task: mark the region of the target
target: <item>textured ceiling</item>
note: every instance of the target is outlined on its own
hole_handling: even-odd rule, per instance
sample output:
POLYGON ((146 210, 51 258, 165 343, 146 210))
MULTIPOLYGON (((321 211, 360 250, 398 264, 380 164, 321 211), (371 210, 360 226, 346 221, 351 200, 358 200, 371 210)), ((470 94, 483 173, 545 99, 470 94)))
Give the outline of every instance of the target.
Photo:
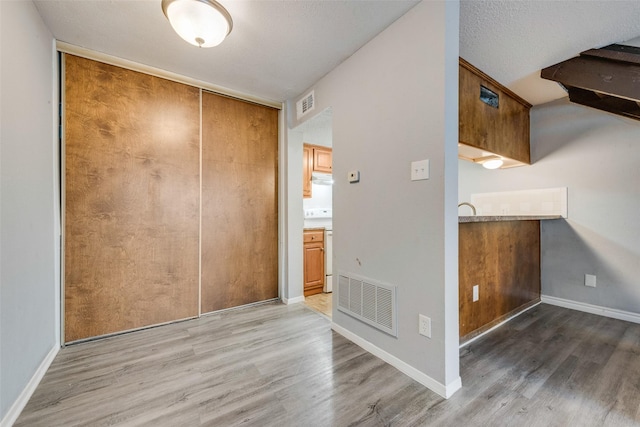
MULTIPOLYGON (((373 1, 361 0, 340 1, 326 0, 221 0, 233 17, 234 27, 228 39, 216 48, 200 49, 184 42, 174 33, 162 12, 159 0, 36 0, 35 4, 47 25, 58 40, 173 72, 268 100, 283 101, 296 97, 416 4, 416 1, 394 0, 373 1)), ((539 104, 567 95, 557 84, 539 78, 540 69, 577 55, 584 50, 640 37, 640 0, 559 0, 549 1, 527 0, 461 0, 460 5, 460 55, 467 60, 532 103, 539 104)))
POLYGON ((460 10, 460 56, 515 92, 534 105, 544 103, 567 95, 555 82, 543 80, 539 77, 541 69, 578 55, 582 51, 640 37, 640 0, 563 1, 462 0, 460 10))
POLYGON ((160 0, 35 0, 37 9, 57 40, 176 73, 254 96, 274 101, 283 101, 296 97, 415 5, 417 1, 394 0, 380 1, 287 0, 283 1, 253 0, 220 0, 233 17, 233 30, 227 39, 218 47, 202 49, 189 45, 175 34, 162 12, 160 0))

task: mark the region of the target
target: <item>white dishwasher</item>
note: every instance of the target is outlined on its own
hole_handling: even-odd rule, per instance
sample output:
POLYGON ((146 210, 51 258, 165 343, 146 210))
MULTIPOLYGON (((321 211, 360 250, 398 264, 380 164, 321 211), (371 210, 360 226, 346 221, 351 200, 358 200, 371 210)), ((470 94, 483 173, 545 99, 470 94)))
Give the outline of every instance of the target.
POLYGON ((325 272, 326 276, 325 278, 324 293, 332 292, 332 229, 328 228, 325 228, 325 237, 324 241, 325 249, 325 272))

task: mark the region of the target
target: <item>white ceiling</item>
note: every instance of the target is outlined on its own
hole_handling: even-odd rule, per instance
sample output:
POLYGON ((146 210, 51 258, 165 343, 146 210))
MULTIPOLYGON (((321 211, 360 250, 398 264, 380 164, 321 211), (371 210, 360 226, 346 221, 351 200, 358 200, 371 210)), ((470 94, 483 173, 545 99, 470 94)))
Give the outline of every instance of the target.
MULTIPOLYGON (((283 101, 296 97, 416 4, 416 1, 398 0, 369 1, 365 0, 336 1, 332 0, 221 0, 234 19, 233 32, 220 46, 201 50, 184 42, 174 33, 162 12, 159 0, 35 0, 36 6, 47 25, 58 40, 190 77, 268 100, 283 101)), ((536 0, 462 0, 460 4, 460 56, 510 88, 534 105, 565 96, 557 84, 538 78, 541 69, 574 56, 587 49, 640 37, 640 0, 582 0, 540 1, 536 0)))

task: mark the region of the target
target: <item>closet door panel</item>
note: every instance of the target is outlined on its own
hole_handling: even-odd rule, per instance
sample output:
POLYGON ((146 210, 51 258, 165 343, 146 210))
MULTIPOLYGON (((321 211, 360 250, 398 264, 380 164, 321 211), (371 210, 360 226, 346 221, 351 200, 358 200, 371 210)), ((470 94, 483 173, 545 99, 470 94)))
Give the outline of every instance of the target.
POLYGON ((198 311, 199 179, 199 89, 136 72, 73 56, 65 55, 65 254, 65 338, 66 342, 197 316, 198 311))
POLYGON ((277 278, 278 255, 277 208, 278 110, 203 92, 202 160, 202 312, 210 312, 278 297, 277 278))

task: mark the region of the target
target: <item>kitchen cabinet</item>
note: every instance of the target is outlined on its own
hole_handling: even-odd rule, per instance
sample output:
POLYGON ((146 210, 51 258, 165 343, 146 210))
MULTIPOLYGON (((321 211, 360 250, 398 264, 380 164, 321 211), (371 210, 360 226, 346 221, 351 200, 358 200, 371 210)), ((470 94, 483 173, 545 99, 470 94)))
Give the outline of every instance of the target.
POLYGON ((332 174, 332 149, 329 147, 307 144, 303 144, 303 198, 312 198, 312 188, 311 181, 313 172, 325 173, 332 174))
POLYGON ((462 155, 465 147, 485 151, 484 156, 495 154, 516 161, 513 165, 530 164, 530 122, 529 113, 531 105, 511 91, 460 57, 459 64, 459 142, 463 145, 460 150, 460 157, 469 160, 475 160, 474 155, 462 155))
POLYGON ((305 144, 303 148, 303 198, 312 198, 312 188, 311 179, 313 160, 313 149, 309 146, 305 144))
POLYGON ((472 222, 459 224, 459 325, 460 341, 463 342, 476 336, 513 315, 540 301, 540 220, 517 220, 510 221, 472 222), (478 286, 478 299, 474 301, 474 286, 478 286))
POLYGON ((329 173, 330 175, 332 172, 332 148, 315 146, 313 148, 313 172, 329 173))
POLYGON ((325 277, 324 236, 324 229, 314 229, 312 230, 305 230, 303 234, 304 238, 303 248, 304 254, 304 296, 308 296, 320 293, 323 291, 325 277))

